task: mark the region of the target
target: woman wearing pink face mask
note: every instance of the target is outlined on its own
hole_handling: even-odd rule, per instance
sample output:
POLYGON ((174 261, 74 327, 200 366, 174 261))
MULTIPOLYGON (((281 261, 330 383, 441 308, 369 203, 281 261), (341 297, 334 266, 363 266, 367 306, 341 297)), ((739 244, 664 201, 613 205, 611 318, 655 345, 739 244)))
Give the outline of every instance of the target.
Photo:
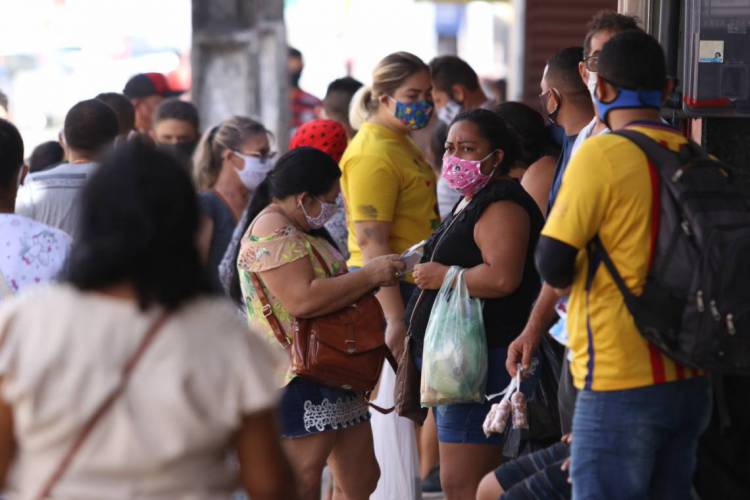
MULTIPOLYGON (((544 220, 535 202, 508 173, 520 150, 501 117, 488 110, 479 109, 460 114, 450 127, 447 139, 442 174, 450 186, 463 194, 462 199, 427 243, 422 263, 416 266, 414 275, 419 291, 414 293, 407 309, 406 317, 410 322, 409 332, 418 367, 420 363, 424 334, 437 293, 450 266, 466 268, 465 279, 471 296, 483 299, 483 315, 489 356, 486 394, 498 393, 511 381, 504 367, 507 346, 522 330, 540 286, 540 280, 533 263, 533 252, 544 220)), ((503 436, 498 435, 487 438, 482 431, 482 423, 491 405, 487 402, 434 407, 440 445, 441 483, 447 499, 474 499, 481 477, 501 463, 503 436)))

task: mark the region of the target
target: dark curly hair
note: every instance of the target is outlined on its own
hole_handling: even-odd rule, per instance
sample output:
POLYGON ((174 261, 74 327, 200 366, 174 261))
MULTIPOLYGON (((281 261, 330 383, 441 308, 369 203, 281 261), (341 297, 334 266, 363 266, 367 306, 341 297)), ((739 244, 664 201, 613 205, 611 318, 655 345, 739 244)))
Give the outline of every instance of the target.
POLYGON ((139 139, 120 146, 105 157, 81 194, 81 213, 77 238, 71 253, 66 279, 80 290, 97 290, 121 283, 130 283, 135 287, 141 308, 145 309, 156 303, 172 311, 196 295, 211 293, 209 282, 196 245, 196 236, 199 226, 199 209, 194 187, 183 167, 172 156, 139 139))

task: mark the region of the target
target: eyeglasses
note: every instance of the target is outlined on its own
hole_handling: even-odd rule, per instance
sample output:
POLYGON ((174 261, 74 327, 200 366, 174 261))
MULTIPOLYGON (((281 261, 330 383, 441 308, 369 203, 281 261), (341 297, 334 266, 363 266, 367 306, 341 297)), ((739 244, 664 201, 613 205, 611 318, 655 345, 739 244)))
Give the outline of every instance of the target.
POLYGON ((598 72, 598 65, 600 52, 598 51, 591 55, 590 55, 583 60, 585 68, 591 72, 598 72))
POLYGON ((264 161, 272 159, 278 154, 274 151, 270 151, 266 153, 257 152, 253 152, 248 154, 244 154, 236 150, 232 150, 233 153, 239 157, 244 159, 255 158, 264 161))

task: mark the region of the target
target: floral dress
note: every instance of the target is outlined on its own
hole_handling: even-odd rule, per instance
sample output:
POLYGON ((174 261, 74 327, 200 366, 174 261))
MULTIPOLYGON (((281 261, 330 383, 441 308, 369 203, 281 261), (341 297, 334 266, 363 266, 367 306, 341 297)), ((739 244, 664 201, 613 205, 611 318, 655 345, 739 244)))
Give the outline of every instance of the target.
MULTIPOLYGON (((316 278, 325 278, 329 276, 312 252, 313 245, 323 258, 334 276, 346 272, 345 262, 340 252, 326 240, 306 233, 289 225, 276 230, 272 235, 259 237, 246 233, 242 240, 237 264, 248 321, 253 328, 262 332, 271 344, 280 350, 284 349, 277 340, 269 323, 263 313, 263 307, 257 294, 250 274, 273 270, 304 258, 310 259, 316 278)), ((282 435, 286 437, 300 437, 320 432, 340 429, 369 420, 368 404, 361 395, 341 389, 328 387, 294 375, 287 362, 283 376, 285 388, 281 404, 282 435)), ((272 293, 263 286, 274 313, 290 341, 294 318, 272 293)))

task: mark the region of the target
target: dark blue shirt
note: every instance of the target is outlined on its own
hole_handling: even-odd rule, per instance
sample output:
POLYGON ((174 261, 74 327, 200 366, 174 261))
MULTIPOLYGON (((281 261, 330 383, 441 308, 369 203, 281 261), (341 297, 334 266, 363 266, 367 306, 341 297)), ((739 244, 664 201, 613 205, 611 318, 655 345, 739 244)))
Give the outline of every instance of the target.
POLYGON ((548 203, 548 209, 547 213, 549 213, 559 192, 564 174, 572 154, 572 150, 577 138, 577 134, 570 136, 565 135, 563 138, 561 152, 557 162, 555 173, 550 191, 548 203))

